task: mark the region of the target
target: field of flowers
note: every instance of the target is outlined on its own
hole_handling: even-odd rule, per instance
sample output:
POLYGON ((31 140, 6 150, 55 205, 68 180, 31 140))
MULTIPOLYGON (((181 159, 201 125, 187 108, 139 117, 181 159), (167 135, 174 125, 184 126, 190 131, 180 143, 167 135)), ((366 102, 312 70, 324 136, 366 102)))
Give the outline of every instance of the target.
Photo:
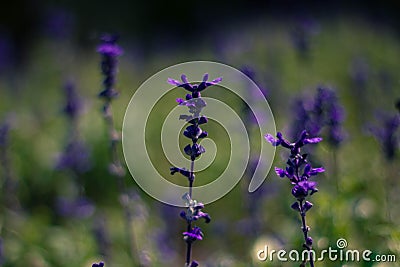
MULTIPOLYGON (((225 27, 192 45, 186 47, 169 40, 146 49, 136 44, 135 37, 122 34, 117 38, 111 34, 87 33, 83 44, 65 32, 47 30, 37 34, 23 50, 18 50, 0 31, 0 266, 64 267, 87 266, 102 262, 108 267, 129 266, 184 266, 189 245, 191 254, 189 259, 208 267, 299 266, 301 261, 279 261, 276 255, 263 261, 258 258, 260 250, 293 250, 314 249, 318 253, 325 249, 371 251, 370 258, 395 255, 397 262, 359 261, 341 259, 306 262, 304 266, 400 266, 399 156, 400 98, 400 36, 393 28, 359 17, 346 16, 338 18, 305 18, 288 20, 264 17, 225 27), (231 66, 242 71, 260 87, 271 108, 279 134, 256 131, 253 127, 254 119, 245 103, 219 86, 214 74, 210 73, 208 88, 200 95, 221 100, 235 110, 250 133, 251 153, 256 153, 261 143, 277 146, 273 167, 261 187, 251 194, 247 191, 254 166, 249 164, 241 180, 228 195, 204 207, 188 198, 189 210, 164 204, 147 195, 135 182, 126 167, 122 151, 121 136, 124 115, 130 100, 139 86, 154 74, 172 65, 193 60, 215 61, 231 66), (302 228, 302 216, 310 228, 302 228), (340 248, 339 239, 348 243, 340 248), (204 236, 200 234, 194 225, 199 226, 204 236), (308 131, 308 136, 302 136, 303 129, 308 131), (260 141, 256 136, 267 136, 260 141)), ((147 151, 134 151, 148 154, 158 172, 174 184, 187 185, 194 175, 189 166, 172 166, 164 154, 160 136, 162 124, 169 112, 178 104, 175 100, 189 94, 181 103, 200 98, 199 93, 178 77, 171 77, 170 84, 178 85, 159 101, 150 115, 137 113, 147 121, 145 140, 147 151)), ((195 185, 204 185, 224 171, 229 159, 230 143, 229 134, 218 122, 198 120, 187 124, 193 126, 180 139, 181 150, 194 160, 205 151, 196 146, 206 131, 217 147, 217 156, 210 167, 196 174, 195 185)), ((165 91, 171 87, 165 80, 165 91)), ((187 77, 192 81, 203 77, 187 77)))

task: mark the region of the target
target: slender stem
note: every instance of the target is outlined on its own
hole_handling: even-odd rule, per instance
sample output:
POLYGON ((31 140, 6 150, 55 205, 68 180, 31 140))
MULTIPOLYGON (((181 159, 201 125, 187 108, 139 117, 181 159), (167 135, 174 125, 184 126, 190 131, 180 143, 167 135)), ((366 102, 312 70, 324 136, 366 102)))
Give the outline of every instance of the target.
MULTIPOLYGON (((192 160, 191 163, 190 171, 189 186, 189 195, 191 199, 192 197, 192 191, 194 179, 194 160, 192 160)), ((186 262, 188 266, 189 266, 191 259, 191 257, 192 243, 190 242, 187 243, 186 262)), ((190 232, 192 227, 191 221, 188 222, 187 231, 190 232)))
POLYGON ((306 224, 306 215, 302 208, 303 206, 303 200, 299 200, 300 216, 301 214, 302 224, 302 229, 304 237, 305 245, 305 246, 309 253, 308 252, 308 256, 310 264, 311 267, 314 267, 313 257, 311 255, 311 251, 312 247, 311 246, 307 244, 308 232, 309 230, 306 224))
POLYGON ((194 179, 194 160, 192 160, 191 163, 190 175, 189 184, 189 196, 192 197, 192 191, 194 179))

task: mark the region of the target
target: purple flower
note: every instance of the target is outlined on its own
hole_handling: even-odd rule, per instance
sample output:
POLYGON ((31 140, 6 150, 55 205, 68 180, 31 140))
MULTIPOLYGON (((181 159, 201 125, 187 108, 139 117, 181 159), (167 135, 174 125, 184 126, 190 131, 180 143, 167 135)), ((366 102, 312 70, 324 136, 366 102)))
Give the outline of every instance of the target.
POLYGON ((386 113, 380 113, 376 115, 379 121, 379 125, 375 126, 370 126, 370 131, 380 143, 385 155, 388 160, 393 160, 396 155, 396 151, 399 146, 398 142, 399 138, 397 132, 400 126, 400 118, 398 114, 393 115, 386 113))
POLYGON ((208 214, 201 211, 204 207, 204 204, 195 200, 191 199, 191 197, 189 194, 185 194, 182 198, 185 200, 187 207, 188 207, 186 212, 184 211, 180 212, 180 216, 188 222, 191 223, 192 221, 196 221, 202 218, 204 219, 207 224, 211 221, 211 217, 208 214))
POLYGON ((194 173, 192 177, 190 171, 185 169, 186 168, 171 167, 170 169, 171 175, 174 175, 175 173, 179 173, 188 178, 189 179, 194 179, 194 173))
POLYGON ((322 167, 316 168, 312 168, 310 164, 306 164, 303 171, 302 180, 306 180, 312 176, 314 176, 325 171, 326 170, 322 167))
POLYGON ((296 50, 299 55, 304 58, 308 58, 311 48, 312 40, 313 36, 319 32, 319 25, 313 19, 307 18, 300 18, 297 22, 290 35, 292 44, 296 50))
POLYGON ((51 37, 55 38, 60 40, 68 38, 72 35, 75 22, 75 18, 73 14, 68 10, 60 8, 51 8, 45 12, 45 20, 43 24, 45 32, 51 37))
POLYGON ((184 238, 184 240, 188 243, 192 243, 197 240, 202 240, 204 235, 199 227, 195 226, 188 232, 183 232, 184 238))
POLYGON ((292 195, 298 199, 304 199, 310 192, 310 196, 311 195, 319 190, 316 187, 317 183, 313 181, 301 181, 295 185, 292 189, 292 195))
POLYGON ((66 103, 64 108, 64 112, 71 118, 73 119, 77 117, 81 111, 82 109, 82 103, 76 91, 75 86, 71 81, 69 81, 65 84, 64 89, 66 97, 66 103))
POLYGON ((185 266, 198 266, 197 261, 191 261, 192 243, 196 240, 202 240, 203 234, 198 226, 192 227, 192 223, 200 219, 204 219, 207 224, 211 221, 210 215, 202 211, 204 205, 191 198, 195 175, 194 174, 194 168, 195 160, 203 153, 205 153, 205 148, 198 143, 199 139, 208 136, 207 132, 202 130, 200 125, 207 123, 208 119, 200 114, 203 108, 206 107, 206 103, 201 97, 200 92, 210 86, 218 84, 223 78, 218 78, 210 82, 208 80, 208 74, 205 74, 201 83, 197 84, 192 84, 188 82, 186 75, 182 74, 181 78, 182 82, 169 78, 168 83, 188 90, 192 94, 186 94, 185 99, 181 98, 177 98, 176 101, 178 105, 188 107, 190 114, 186 114, 180 115, 179 119, 184 120, 189 124, 184 130, 183 135, 188 138, 191 139, 192 143, 185 146, 183 150, 191 158, 191 166, 190 171, 184 168, 172 167, 170 169, 172 175, 178 172, 189 179, 189 192, 184 194, 182 198, 186 202, 187 210, 185 211, 181 211, 180 216, 186 221, 188 231, 183 233, 184 239, 187 243, 187 248, 185 266))
POLYGON ((343 107, 340 103, 335 91, 335 90, 325 87, 318 87, 315 95, 312 99, 311 97, 297 98, 293 106, 293 111, 296 116, 292 123, 290 132, 294 135, 293 133, 297 133, 300 131, 305 130, 312 135, 318 135, 322 134, 326 136, 328 143, 334 147, 338 147, 346 137, 346 133, 342 127, 345 116, 343 107))
POLYGON ((194 160, 198 157, 203 153, 205 153, 205 148, 202 146, 196 143, 195 143, 192 145, 188 144, 184 149, 184 151, 187 155, 191 157, 191 160, 194 160))
POLYGON ((105 266, 104 262, 100 262, 98 263, 94 263, 93 262, 92 267, 104 267, 105 266))
POLYGON ((116 44, 118 37, 114 35, 106 34, 99 39, 103 42, 97 47, 97 52, 105 56, 111 57, 115 57, 119 56, 123 54, 123 51, 121 47, 116 44))
POLYGON ((303 212, 307 212, 309 210, 313 207, 313 204, 311 202, 307 201, 305 201, 305 203, 303 205, 302 210, 303 212))
POLYGON ((197 98, 200 97, 200 92, 207 88, 207 87, 215 85, 222 81, 222 77, 217 78, 211 81, 208 81, 208 73, 204 74, 202 82, 198 84, 193 84, 189 83, 185 74, 182 74, 181 77, 182 82, 179 81, 174 79, 168 78, 168 83, 180 87, 182 87, 187 90, 191 92, 193 98, 197 98))
POLYGON ((93 203, 89 200, 85 198, 81 197, 82 198, 72 199, 72 200, 64 198, 58 198, 56 204, 56 208, 59 214, 64 217, 81 218, 87 218, 91 216, 94 212, 95 211, 95 207, 93 203))
POLYGON ((293 155, 293 153, 297 153, 298 149, 302 147, 307 144, 315 144, 320 142, 323 140, 320 137, 308 138, 308 132, 304 130, 301 134, 300 138, 297 142, 293 143, 289 143, 286 139, 283 138, 282 133, 278 132, 277 135, 277 139, 274 138, 271 134, 267 134, 265 135, 265 139, 274 146, 278 146, 280 145, 291 150, 293 155))
MULTIPOLYGON (((302 131, 300 137, 296 142, 292 143, 283 138, 282 134, 279 131, 276 139, 269 134, 265 135, 266 140, 274 146, 282 145, 281 146, 290 150, 290 155, 287 161, 286 169, 279 168, 275 167, 275 171, 278 176, 282 178, 287 176, 293 186, 291 192, 293 196, 298 200, 290 206, 291 208, 299 213, 302 219, 302 229, 304 237, 304 242, 303 247, 311 251, 312 239, 308 235, 309 228, 306 224, 306 214, 308 210, 310 210, 313 205, 312 203, 306 200, 306 197, 313 194, 319 190, 316 187, 317 183, 314 181, 310 181, 309 178, 325 171, 324 167, 312 168, 311 164, 308 163, 307 158, 307 154, 301 154, 301 148, 306 145, 319 143, 323 139, 319 137, 310 138, 306 131, 302 131)), ((312 258, 309 265, 313 266, 312 258)))
POLYGON ((105 88, 102 92, 100 92, 99 96, 110 100, 118 96, 119 94, 114 88, 116 80, 117 66, 118 61, 117 59, 122 53, 122 49, 116 44, 117 38, 116 36, 105 34, 107 35, 103 35, 101 39, 102 43, 98 47, 96 51, 102 55, 102 61, 101 65, 102 71, 104 78, 103 84, 105 88))
POLYGON ((56 169, 61 170, 70 169, 77 173, 82 173, 87 172, 90 168, 90 161, 89 156, 90 154, 88 149, 82 141, 78 140, 71 140, 67 145, 58 160, 56 165, 56 169))
POLYGON ((10 126, 8 122, 5 122, 0 125, 0 146, 2 149, 8 144, 9 134, 10 126))

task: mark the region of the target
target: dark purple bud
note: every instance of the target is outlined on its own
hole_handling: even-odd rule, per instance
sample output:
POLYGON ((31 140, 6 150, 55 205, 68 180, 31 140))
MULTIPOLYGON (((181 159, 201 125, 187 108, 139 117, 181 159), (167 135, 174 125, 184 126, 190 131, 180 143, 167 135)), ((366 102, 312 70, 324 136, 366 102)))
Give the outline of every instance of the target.
POLYGON ((181 77, 182 82, 185 83, 189 83, 186 75, 184 74, 182 74, 181 77))
POLYGON ((187 155, 192 156, 193 152, 192 154, 192 149, 190 144, 187 144, 189 145, 185 146, 184 151, 187 155))
POLYGON ((205 148, 202 146, 196 143, 191 146, 189 143, 184 149, 184 152, 191 157, 192 161, 193 160, 198 157, 203 153, 205 152, 205 148))
POLYGON ((297 211, 300 211, 300 207, 298 202, 294 202, 291 206, 291 208, 297 211))
POLYGON ((296 185, 292 188, 292 195, 298 199, 304 199, 308 194, 308 192, 304 187, 300 186, 298 184, 296 185))
POLYGON ((185 101, 181 98, 177 98, 176 101, 179 105, 185 104, 184 103, 185 101))
POLYGON ((209 223, 211 221, 211 217, 209 216, 210 215, 201 211, 197 211, 193 217, 194 222, 195 221, 199 219, 204 218, 206 223, 209 223))
POLYGON ((181 217, 186 220, 186 212, 185 211, 181 211, 180 213, 180 217, 181 217))
POLYGON ((190 94, 186 94, 186 100, 188 100, 192 99, 192 95, 190 94))
POLYGON ((302 210, 303 212, 307 212, 308 210, 312 208, 313 204, 311 202, 307 201, 305 201, 305 203, 303 205, 302 210))
POLYGON ((195 125, 191 125, 187 127, 186 128, 183 134, 187 137, 193 140, 193 142, 196 142, 199 137, 202 133, 202 132, 201 128, 195 125))
POLYGON ((104 262, 100 262, 98 263, 94 263, 93 262, 92 267, 104 267, 104 265, 105 267, 104 262))
POLYGON ((267 134, 264 136, 266 140, 274 146, 276 146, 280 145, 280 143, 279 139, 275 139, 271 134, 267 134))
POLYGON ((69 81, 65 84, 64 89, 66 97, 66 104, 64 108, 64 112, 71 118, 74 118, 80 113, 82 106, 81 100, 79 98, 74 85, 73 83, 69 81))
POLYGON ((199 263, 196 261, 192 261, 190 265, 190 267, 195 267, 199 266, 199 263))
POLYGON ((310 190, 311 194, 310 192, 311 196, 314 193, 318 191, 316 187, 317 183, 313 181, 301 181, 294 186, 292 190, 292 194, 298 199, 304 199, 308 194, 310 190))
POLYGON ((203 116, 202 115, 199 119, 198 123, 199 125, 207 123, 208 121, 207 117, 203 116))
POLYGON ((202 131, 202 132, 199 136, 198 138, 201 139, 199 138, 204 138, 208 136, 208 132, 204 131, 202 131))
MULTIPOLYGON (((191 174, 190 171, 184 168, 172 167, 170 169, 171 175, 173 175, 178 172, 179 173, 188 178, 189 179, 191 178, 191 174)), ((194 179, 194 174, 192 176, 194 179)))
POLYGON ((313 239, 311 237, 307 237, 306 241, 306 245, 311 246, 312 246, 313 242, 313 239))
POLYGON ((278 176, 282 178, 286 176, 287 172, 286 174, 286 171, 277 167, 275 167, 275 171, 278 176))
POLYGON ((184 238, 184 239, 187 243, 191 243, 197 240, 202 240, 204 235, 199 227, 195 226, 188 232, 183 232, 184 238))

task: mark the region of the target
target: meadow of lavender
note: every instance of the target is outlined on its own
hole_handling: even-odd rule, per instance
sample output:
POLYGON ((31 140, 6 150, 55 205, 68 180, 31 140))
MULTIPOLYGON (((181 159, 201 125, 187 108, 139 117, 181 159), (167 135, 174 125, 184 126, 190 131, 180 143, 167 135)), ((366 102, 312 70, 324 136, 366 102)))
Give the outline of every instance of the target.
MULTIPOLYGON (((372 255, 392 254, 397 256, 397 263, 326 261, 312 263, 318 266, 399 266, 400 247, 399 174, 400 81, 399 76, 400 41, 398 33, 393 29, 361 18, 344 17, 332 19, 299 19, 289 20, 261 18, 225 28, 223 32, 186 49, 172 41, 144 53, 131 36, 90 33, 84 45, 56 29, 45 31, 32 40, 20 56, 4 34, 0 36, 0 157, 1 182, 0 207, 0 266, 68 267, 87 266, 102 262, 111 267, 125 266, 186 266, 232 267, 265 266, 299 266, 302 262, 260 262, 256 253, 266 245, 275 249, 313 249, 320 251, 330 246, 336 248, 339 237, 347 240, 349 249, 372 250, 372 255), (241 70, 258 84, 267 99, 275 116, 276 128, 284 137, 261 133, 254 128, 254 118, 247 105, 236 96, 216 86, 202 92, 202 96, 213 97, 226 103, 236 111, 245 124, 250 136, 268 135, 263 141, 289 148, 292 154, 279 147, 271 170, 261 188, 251 194, 247 191, 253 167, 250 163, 240 182, 228 195, 206 206, 207 214, 202 212, 203 205, 186 196, 190 206, 187 211, 161 203, 150 197, 138 187, 125 167, 121 145, 122 122, 130 99, 140 85, 153 74, 171 65, 199 59, 220 62, 241 70), (209 213, 212 218, 211 224, 199 223, 202 233, 191 223, 201 218, 209 222, 209 213), (306 212, 308 229, 300 228, 306 212), (300 141, 296 147, 283 140, 300 141), (295 149, 301 147, 306 156, 295 149)), ((192 180, 193 172, 189 166, 171 166, 163 152, 160 137, 162 122, 184 92, 183 88, 176 88, 164 96, 147 119, 146 144, 148 150, 135 153, 148 153, 159 173, 174 183, 185 185, 192 180)), ((209 120, 207 124, 197 122, 187 127, 181 150, 193 154, 192 163, 203 151, 193 151, 198 139, 204 137, 203 126, 218 147, 218 153, 206 176, 197 172, 195 185, 209 183, 209 177, 221 173, 229 160, 229 134, 217 123, 209 120), (185 149, 188 140, 193 142, 192 148, 185 149)), ((255 154, 261 143, 254 137, 251 152, 255 154)), ((174 85, 181 86, 180 81, 170 80, 174 85)))

